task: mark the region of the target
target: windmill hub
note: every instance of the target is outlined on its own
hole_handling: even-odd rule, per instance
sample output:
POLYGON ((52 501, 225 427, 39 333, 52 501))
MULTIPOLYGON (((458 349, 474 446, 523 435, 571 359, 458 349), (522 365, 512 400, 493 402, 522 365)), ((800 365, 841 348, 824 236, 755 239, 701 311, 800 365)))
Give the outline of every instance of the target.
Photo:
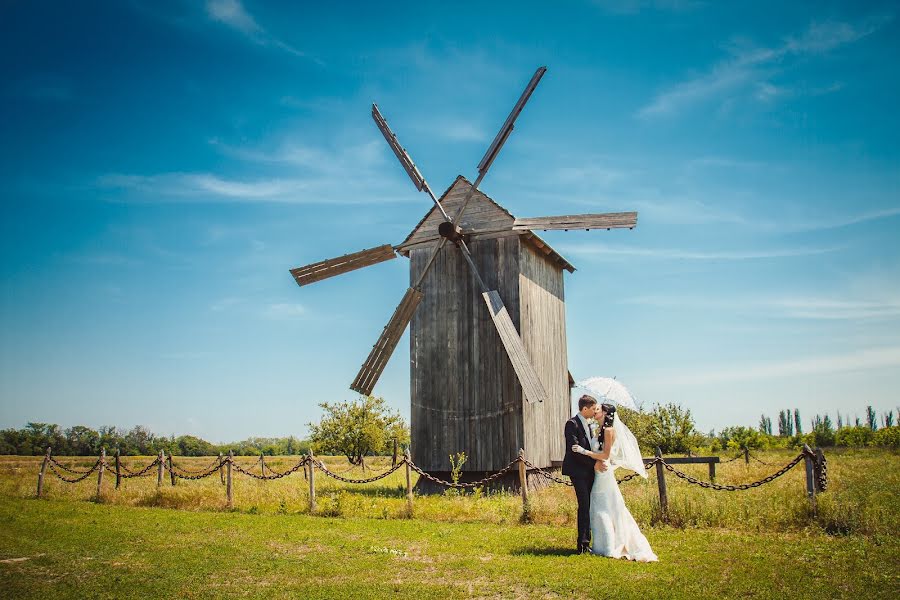
POLYGON ((462 236, 462 229, 457 225, 448 221, 440 222, 438 229, 439 234, 450 241, 458 241, 462 236))

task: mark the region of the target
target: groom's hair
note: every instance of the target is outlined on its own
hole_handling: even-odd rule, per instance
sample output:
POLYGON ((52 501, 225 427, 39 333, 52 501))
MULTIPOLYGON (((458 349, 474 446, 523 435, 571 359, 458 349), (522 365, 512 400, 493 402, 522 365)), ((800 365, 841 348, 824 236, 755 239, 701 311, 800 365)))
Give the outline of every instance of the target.
POLYGON ((592 406, 597 404, 597 399, 589 395, 585 394, 579 398, 578 407, 579 405, 579 411, 583 410, 584 408, 592 406))

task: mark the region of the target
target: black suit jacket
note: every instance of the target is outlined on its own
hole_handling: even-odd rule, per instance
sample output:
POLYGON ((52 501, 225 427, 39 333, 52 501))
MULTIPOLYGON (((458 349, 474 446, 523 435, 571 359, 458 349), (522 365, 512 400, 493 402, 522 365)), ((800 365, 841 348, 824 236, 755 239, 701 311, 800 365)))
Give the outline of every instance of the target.
POLYGON ((566 422, 564 430, 565 440, 565 453, 562 468, 562 474, 570 477, 585 478, 593 478, 595 461, 591 457, 573 452, 570 446, 577 444, 586 449, 590 449, 591 445, 588 438, 588 434, 577 415, 571 418, 566 422))

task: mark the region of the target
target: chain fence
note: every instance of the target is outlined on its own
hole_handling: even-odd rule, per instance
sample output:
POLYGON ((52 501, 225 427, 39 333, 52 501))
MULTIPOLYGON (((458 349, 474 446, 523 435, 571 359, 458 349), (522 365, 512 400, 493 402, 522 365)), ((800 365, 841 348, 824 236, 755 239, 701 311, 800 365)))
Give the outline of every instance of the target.
POLYGON ((677 477, 686 481, 691 484, 718 491, 740 491, 758 487, 774 480, 786 473, 806 457, 806 453, 800 453, 797 457, 776 472, 760 480, 751 483, 738 485, 723 485, 698 479, 680 471, 669 464, 663 459, 658 459, 663 465, 665 469, 672 473, 677 477))
MULTIPOLYGON (((56 478, 68 484, 80 483, 103 466, 123 479, 146 476, 157 466, 170 473, 173 486, 175 478, 187 480, 200 480, 218 473, 228 466, 227 486, 228 502, 231 507, 231 469, 256 480, 277 480, 288 476, 307 467, 318 470, 330 478, 349 484, 368 484, 384 479, 402 468, 407 469, 407 500, 411 506, 413 496, 410 475, 414 471, 420 478, 445 488, 473 490, 494 482, 515 470, 519 470, 519 486, 527 489, 527 480, 522 478, 527 471, 556 483, 572 487, 572 482, 527 460, 523 453, 497 471, 477 481, 468 482, 446 481, 424 470, 413 462, 407 454, 395 465, 367 478, 353 478, 342 475, 352 469, 336 473, 320 460, 309 455, 302 456, 298 462, 286 470, 279 471, 266 466, 267 474, 254 473, 251 469, 264 463, 262 458, 247 466, 238 464, 232 455, 217 458, 203 470, 189 470, 173 462, 171 455, 168 462, 158 457, 140 469, 125 469, 120 460, 118 473, 114 472, 116 464, 102 454, 88 470, 78 469, 62 464, 47 451, 39 478, 38 494, 40 498, 42 475, 47 467, 56 478)), ((742 491, 760 487, 781 477, 805 460, 812 473, 807 479, 807 493, 815 510, 815 494, 823 492, 828 488, 827 462, 821 450, 814 451, 805 445, 803 451, 775 472, 759 480, 742 484, 718 484, 713 481, 704 481, 677 469, 662 456, 647 459, 643 466, 648 470, 657 465, 675 476, 689 484, 716 491, 742 491)), ((660 488, 661 507, 667 503, 664 478, 658 474, 657 483, 660 488)), ((635 471, 615 481, 620 485, 640 476, 635 471)), ((314 513, 314 497, 311 483, 310 506, 314 513)), ((522 491, 523 503, 527 503, 526 494, 522 491)), ((726 463, 746 455, 742 454, 726 463)), ((527 512, 527 505, 522 509, 527 512)))

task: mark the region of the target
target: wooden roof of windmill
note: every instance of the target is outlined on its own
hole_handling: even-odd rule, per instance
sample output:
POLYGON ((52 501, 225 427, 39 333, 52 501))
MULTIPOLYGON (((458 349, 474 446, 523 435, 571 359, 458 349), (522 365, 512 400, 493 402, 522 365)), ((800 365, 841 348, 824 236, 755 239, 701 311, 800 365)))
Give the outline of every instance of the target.
MULTIPOLYGON (((511 235, 519 235, 528 243, 561 268, 574 272, 575 267, 534 232, 526 229, 513 229, 519 220, 507 210, 480 190, 476 190, 459 224, 471 239, 486 239, 511 235)), ((410 233, 394 250, 407 257, 412 249, 431 245, 440 238, 438 227, 444 218, 434 205, 423 217, 410 233)), ((439 199, 446 212, 454 214, 473 185, 460 174, 439 199)))

